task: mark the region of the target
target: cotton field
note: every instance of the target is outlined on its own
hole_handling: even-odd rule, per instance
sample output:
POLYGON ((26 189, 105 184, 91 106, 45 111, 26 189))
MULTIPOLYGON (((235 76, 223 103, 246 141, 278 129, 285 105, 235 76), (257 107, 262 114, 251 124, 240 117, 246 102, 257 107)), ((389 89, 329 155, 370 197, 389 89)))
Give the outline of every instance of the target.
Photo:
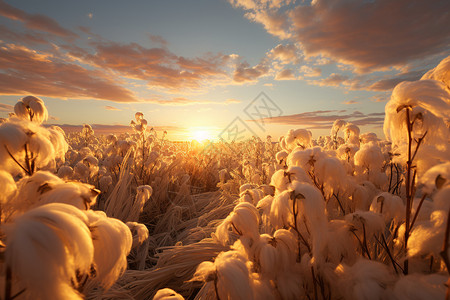
POLYGON ((66 134, 60 127, 44 125, 49 115, 43 99, 29 95, 17 101, 13 113, 0 124, 1 284, 2 299, 368 299, 449 299, 450 171, 450 56, 417 81, 400 83, 394 89, 385 109, 384 133, 386 140, 371 133, 361 133, 359 127, 344 120, 335 120, 328 136, 315 137, 306 129, 291 129, 278 141, 254 137, 244 143, 227 144, 223 142, 205 143, 171 141, 151 128, 144 114, 137 112, 130 123, 133 134, 98 136, 87 123, 79 133, 66 134))

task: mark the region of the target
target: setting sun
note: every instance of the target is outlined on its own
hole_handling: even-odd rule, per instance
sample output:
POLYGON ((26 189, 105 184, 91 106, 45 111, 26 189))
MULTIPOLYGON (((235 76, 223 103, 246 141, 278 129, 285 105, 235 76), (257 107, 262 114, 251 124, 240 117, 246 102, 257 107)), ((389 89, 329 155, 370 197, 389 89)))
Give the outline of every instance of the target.
POLYGON ((211 132, 206 130, 194 130, 191 135, 192 139, 197 141, 200 142, 207 140, 211 140, 213 138, 211 132))

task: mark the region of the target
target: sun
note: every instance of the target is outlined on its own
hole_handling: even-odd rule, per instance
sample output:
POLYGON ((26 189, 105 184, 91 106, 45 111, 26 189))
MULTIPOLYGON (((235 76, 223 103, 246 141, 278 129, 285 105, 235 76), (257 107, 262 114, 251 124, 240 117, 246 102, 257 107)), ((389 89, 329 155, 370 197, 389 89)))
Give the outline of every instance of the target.
POLYGON ((198 141, 198 142, 202 142, 206 140, 211 139, 211 133, 205 130, 197 130, 192 132, 192 139, 198 141))

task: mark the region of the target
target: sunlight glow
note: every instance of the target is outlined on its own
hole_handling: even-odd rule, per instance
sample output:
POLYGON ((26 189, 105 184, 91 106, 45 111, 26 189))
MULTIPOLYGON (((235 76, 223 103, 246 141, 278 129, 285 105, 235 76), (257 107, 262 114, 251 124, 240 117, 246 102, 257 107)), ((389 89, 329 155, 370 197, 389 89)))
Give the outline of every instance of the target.
POLYGON ((206 140, 211 140, 212 138, 212 133, 206 130, 196 130, 192 132, 192 139, 198 141, 198 142, 202 142, 206 140))

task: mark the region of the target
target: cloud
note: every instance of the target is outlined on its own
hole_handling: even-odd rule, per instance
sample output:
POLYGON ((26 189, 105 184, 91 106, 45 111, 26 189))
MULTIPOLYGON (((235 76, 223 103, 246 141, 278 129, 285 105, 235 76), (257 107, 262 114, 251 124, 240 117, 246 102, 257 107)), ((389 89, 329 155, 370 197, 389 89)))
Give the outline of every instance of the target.
POLYGON ((357 111, 351 112, 351 113, 346 110, 320 110, 318 111, 306 112, 298 114, 268 118, 263 118, 264 122, 276 124, 291 125, 309 129, 331 129, 334 121, 338 119, 343 119, 354 124, 359 126, 372 125, 377 126, 382 125, 384 121, 384 117, 378 117, 372 114, 367 115, 357 111))
POLYGON ((310 83, 321 86, 334 86, 336 87, 342 84, 348 80, 349 78, 348 76, 340 74, 334 73, 332 73, 329 77, 322 79, 307 81, 310 83))
POLYGON ((51 115, 47 118, 50 120, 59 121, 60 119, 61 118, 51 115))
POLYGON ((154 35, 148 34, 148 36, 149 40, 157 44, 159 44, 163 46, 167 46, 168 44, 168 43, 162 36, 158 35, 154 35))
POLYGON ((294 80, 296 79, 294 73, 291 69, 284 69, 275 76, 275 80, 294 80))
POLYGON ((23 22, 27 28, 43 31, 54 34, 58 36, 69 38, 74 38, 78 36, 71 31, 66 29, 61 26, 54 20, 46 16, 38 14, 29 14, 22 10, 16 8, 8 4, 2 0, 0 0, 0 15, 13 20, 17 20, 23 22))
POLYGON ((85 99, 94 99, 109 100, 119 102, 136 102, 137 100, 133 93, 129 90, 121 86, 112 78, 104 72, 97 70, 88 70, 78 65, 65 62, 53 54, 49 53, 32 50, 24 46, 20 46, 12 44, 0 45, 0 95, 14 95, 33 94, 42 96, 85 99))
POLYGON ((303 74, 303 76, 308 77, 317 77, 322 75, 322 70, 319 68, 312 68, 308 66, 304 65, 302 67, 301 65, 300 72, 304 73, 303 74))
POLYGON ((343 102, 343 104, 349 105, 354 104, 360 103, 358 101, 350 100, 348 101, 343 102))
POLYGON ((14 106, 6 104, 4 104, 0 103, 0 111, 3 112, 13 112, 14 110, 14 106))
POLYGON ((236 99, 230 98, 231 99, 227 99, 224 103, 228 105, 229 104, 237 104, 243 102, 241 101, 236 99))
POLYGON ((298 50, 296 46, 292 44, 285 45, 279 44, 269 52, 269 57, 274 60, 279 60, 281 64, 288 64, 292 63, 296 64, 299 63, 299 57, 298 50))
POLYGON ((253 67, 250 67, 249 63, 244 62, 242 63, 238 63, 233 75, 233 80, 238 83, 251 82, 257 81, 259 78, 264 76, 268 74, 270 70, 268 66, 263 62, 253 67))
POLYGON ((107 110, 116 111, 123 111, 121 109, 111 106, 105 106, 103 107, 107 110))
POLYGON ((450 28, 450 19, 447 14, 450 9, 450 2, 445 0, 424 1, 420 0, 374 0, 370 1, 348 0, 316 0, 309 2, 299 1, 297 6, 290 1, 276 1, 276 5, 266 4, 271 1, 230 0, 231 4, 247 11, 245 15, 248 19, 263 25, 267 32, 283 39, 289 38, 300 44, 306 56, 318 56, 331 59, 337 62, 353 66, 359 72, 366 72, 385 69, 394 66, 400 66, 417 59, 446 52, 450 43, 450 32, 443 28, 450 28))
POLYGON ((47 44, 48 42, 42 35, 36 32, 30 33, 25 33, 15 32, 6 27, 7 26, 0 25, 1 39, 3 40, 7 40, 14 43, 31 44, 47 44))

